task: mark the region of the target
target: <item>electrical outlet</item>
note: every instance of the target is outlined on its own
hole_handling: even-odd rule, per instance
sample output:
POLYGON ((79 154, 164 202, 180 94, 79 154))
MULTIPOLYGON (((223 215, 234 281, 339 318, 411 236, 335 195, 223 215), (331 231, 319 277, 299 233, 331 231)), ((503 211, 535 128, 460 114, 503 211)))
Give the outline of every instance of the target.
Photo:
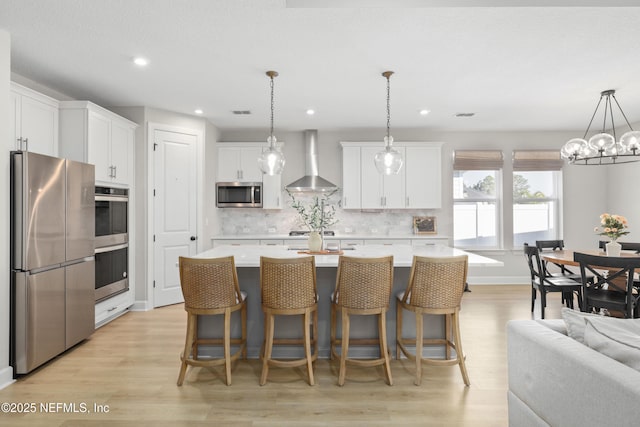
POLYGON ((250 233, 250 228, 248 227, 244 227, 243 229, 243 233, 250 233))
POLYGON ((276 228, 274 227, 269 227, 267 231, 269 232, 267 233, 274 233, 276 232, 276 228))
POLYGON ((371 233, 378 233, 378 229, 376 228, 371 228, 371 233))
POLYGON ((353 231, 354 230, 350 227, 345 227, 344 231, 346 232, 344 233, 352 233, 353 231))

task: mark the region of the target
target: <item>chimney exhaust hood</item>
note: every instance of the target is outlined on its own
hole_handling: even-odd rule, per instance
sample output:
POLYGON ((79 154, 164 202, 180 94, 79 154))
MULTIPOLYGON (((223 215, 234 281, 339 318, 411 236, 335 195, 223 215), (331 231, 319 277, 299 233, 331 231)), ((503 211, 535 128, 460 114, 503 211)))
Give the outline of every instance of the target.
POLYGON ((329 181, 319 176, 318 169, 317 136, 317 130, 304 130, 305 156, 305 176, 293 182, 286 186, 286 190, 290 192, 311 192, 330 193, 335 191, 339 188, 329 181))

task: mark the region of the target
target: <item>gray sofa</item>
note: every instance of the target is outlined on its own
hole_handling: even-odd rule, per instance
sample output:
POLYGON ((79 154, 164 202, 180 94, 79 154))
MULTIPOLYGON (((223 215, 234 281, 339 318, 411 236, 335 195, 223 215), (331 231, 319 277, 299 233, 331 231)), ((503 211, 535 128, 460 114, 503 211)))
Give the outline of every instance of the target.
POLYGON ((508 402, 510 427, 541 426, 640 426, 640 372, 602 354, 567 336, 563 320, 548 320, 512 320, 507 323, 508 345, 508 402))

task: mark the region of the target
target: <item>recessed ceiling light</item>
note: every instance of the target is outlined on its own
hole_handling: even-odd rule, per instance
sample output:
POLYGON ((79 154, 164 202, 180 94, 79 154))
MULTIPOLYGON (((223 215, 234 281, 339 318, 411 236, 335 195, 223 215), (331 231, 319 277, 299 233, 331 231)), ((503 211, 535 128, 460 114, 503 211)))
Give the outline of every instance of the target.
POLYGON ((311 116, 315 114, 315 110, 311 109, 307 109, 309 110, 306 110, 306 114, 311 116))
POLYGON ((141 67, 148 65, 148 61, 146 58, 140 57, 135 57, 133 60, 133 62, 137 65, 141 67))
POLYGON ((199 115, 203 114, 203 110, 201 109, 196 109, 194 112, 194 113, 199 115))
POLYGON ((430 110, 423 109, 419 111, 419 114, 423 116, 425 116, 429 114, 430 112, 430 110))

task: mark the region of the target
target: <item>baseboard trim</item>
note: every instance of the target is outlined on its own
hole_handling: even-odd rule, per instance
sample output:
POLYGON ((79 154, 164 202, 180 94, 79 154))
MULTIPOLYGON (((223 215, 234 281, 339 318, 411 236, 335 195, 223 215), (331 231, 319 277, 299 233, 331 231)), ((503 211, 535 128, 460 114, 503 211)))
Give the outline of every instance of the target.
POLYGON ((15 380, 13 377, 13 368, 9 366, 0 370, 0 390, 7 387, 15 382, 15 380))
POLYGON ((135 301, 133 305, 129 308, 131 312, 132 311, 150 311, 154 309, 153 305, 148 301, 144 300, 137 300, 139 301, 135 301))

